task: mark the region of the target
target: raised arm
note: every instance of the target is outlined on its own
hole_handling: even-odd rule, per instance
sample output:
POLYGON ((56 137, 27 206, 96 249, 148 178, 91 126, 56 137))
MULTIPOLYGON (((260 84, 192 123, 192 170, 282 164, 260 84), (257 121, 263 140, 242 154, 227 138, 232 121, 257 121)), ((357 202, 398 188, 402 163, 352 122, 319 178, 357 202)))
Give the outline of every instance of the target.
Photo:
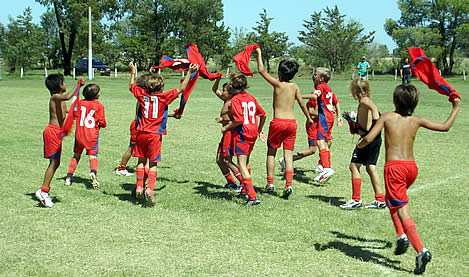
POLYGON ((183 81, 180 85, 178 89, 178 93, 182 93, 186 88, 190 79, 190 76, 199 69, 197 64, 190 64, 188 71, 183 81))
POLYGON ((130 61, 128 67, 129 65, 130 77, 129 86, 129 90, 131 90, 131 85, 134 84, 135 84, 135 80, 136 66, 133 62, 134 61, 130 61))
POLYGON ((222 92, 218 89, 219 87, 220 79, 221 81, 221 76, 220 76, 216 78, 214 83, 212 87, 212 90, 219 99, 224 100, 222 96, 222 92))
POLYGON ((272 76, 267 72, 265 70, 264 65, 262 59, 262 53, 260 48, 256 48, 257 58, 258 71, 264 79, 272 85, 272 86, 277 87, 280 85, 280 81, 272 76))
POLYGON ((388 113, 385 113, 378 119, 375 125, 366 136, 360 139, 357 143, 357 148, 363 148, 370 143, 379 135, 381 131, 384 127, 384 123, 387 117, 388 113))
MULTIPOLYGON (((78 86, 78 82, 67 94, 63 94, 57 93, 52 95, 51 98, 52 99, 55 101, 66 101, 71 99, 74 95, 78 86)), ((82 87, 85 83, 83 79, 80 79, 79 82, 80 86, 82 87)))
POLYGON ((419 122, 420 126, 434 131, 438 131, 445 132, 449 131, 455 120, 457 114, 460 108, 460 104, 461 100, 460 98, 455 98, 452 102, 453 107, 451 112, 448 118, 445 122, 441 123, 434 122, 427 119, 423 117, 419 117, 419 122))

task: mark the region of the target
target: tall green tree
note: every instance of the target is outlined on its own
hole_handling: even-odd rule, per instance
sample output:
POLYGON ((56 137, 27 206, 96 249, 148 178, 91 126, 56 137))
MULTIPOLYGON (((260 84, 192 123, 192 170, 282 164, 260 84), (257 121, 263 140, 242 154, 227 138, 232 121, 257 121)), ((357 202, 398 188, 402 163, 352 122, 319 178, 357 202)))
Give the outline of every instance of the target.
POLYGON ((276 57, 284 56, 287 52, 290 45, 292 45, 288 41, 288 36, 283 32, 270 32, 270 24, 274 18, 268 17, 266 9, 262 9, 264 10, 259 14, 260 20, 256 22, 258 25, 252 28, 256 33, 250 33, 250 39, 257 43, 262 49, 264 62, 267 66, 267 71, 270 72, 270 60, 276 57))
POLYGON ((469 4, 467 0, 398 0, 398 6, 401 12, 401 17, 398 21, 391 19, 387 19, 384 26, 386 31, 393 39, 399 47, 398 54, 402 56, 407 56, 407 47, 422 47, 428 55, 436 58, 436 65, 443 70, 443 74, 451 74, 455 62, 454 58, 456 49, 464 50, 467 45, 467 37, 469 26, 469 4))
POLYGON ((37 0, 35 1, 47 7, 49 11, 53 11, 54 12, 58 28, 58 34, 61 46, 61 52, 63 60, 64 75, 71 75, 71 65, 73 52, 76 44, 78 34, 88 33, 83 27, 86 23, 88 19, 88 7, 92 7, 92 15, 93 21, 100 22, 102 18, 106 15, 110 18, 118 17, 120 14, 121 1, 107 0, 37 0))
POLYGON ((345 21, 346 16, 341 14, 337 6, 331 9, 327 7, 322 11, 313 13, 309 20, 304 20, 303 26, 305 30, 300 31, 299 40, 310 47, 313 54, 325 61, 330 68, 336 71, 343 71, 349 65, 353 63, 373 40, 374 31, 364 35, 364 29, 360 23, 354 20, 350 20, 347 24, 345 21))

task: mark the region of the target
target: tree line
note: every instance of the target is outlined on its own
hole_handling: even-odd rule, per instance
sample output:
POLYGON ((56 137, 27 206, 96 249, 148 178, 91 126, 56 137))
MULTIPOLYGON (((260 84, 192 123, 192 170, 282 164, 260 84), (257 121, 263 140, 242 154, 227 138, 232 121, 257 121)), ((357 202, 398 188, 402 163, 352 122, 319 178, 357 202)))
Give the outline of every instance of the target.
MULTIPOLYGON (((30 7, 15 18, 10 18, 7 25, 0 24, 0 48, 4 69, 13 72, 20 68, 31 69, 42 67, 63 69, 65 75, 70 75, 75 62, 88 55, 88 7, 92 8, 93 55, 111 66, 132 59, 143 69, 159 64, 162 54, 174 57, 185 57, 185 43, 197 44, 205 60, 211 59, 219 69, 227 68, 232 61, 232 57, 247 45, 256 42, 263 50, 264 62, 269 72, 272 59, 286 56, 301 60, 306 65, 325 66, 337 72, 349 69, 364 53, 378 60, 388 56, 387 46, 374 43, 374 31, 366 33, 360 22, 352 19, 346 21, 346 15, 341 13, 337 6, 313 13, 309 18, 303 20, 303 24, 298 32, 298 38, 302 45, 292 45, 286 33, 273 31, 270 23, 275 19, 267 15, 267 10, 260 11, 258 20, 251 30, 240 28, 231 29, 223 24, 223 0, 201 0, 195 1, 171 0, 35 0, 48 9, 41 17, 39 24, 33 24, 30 7)), ((393 54, 400 57, 407 57, 407 47, 422 47, 430 57, 435 57, 437 66, 444 69, 444 74, 451 74, 455 61, 459 57, 467 57, 469 24, 468 20, 469 8, 467 1, 451 0, 399 0, 398 4, 401 11, 401 19, 386 19, 383 23, 386 31, 398 45, 393 54)))

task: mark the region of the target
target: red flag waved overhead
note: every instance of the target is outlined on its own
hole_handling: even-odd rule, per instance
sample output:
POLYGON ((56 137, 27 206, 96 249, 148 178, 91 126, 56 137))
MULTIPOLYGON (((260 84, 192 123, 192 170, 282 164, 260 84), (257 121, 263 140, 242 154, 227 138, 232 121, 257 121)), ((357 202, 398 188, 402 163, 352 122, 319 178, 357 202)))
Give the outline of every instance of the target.
POLYGON ((250 76, 254 76, 250 69, 248 65, 251 58, 252 50, 260 47, 255 43, 254 44, 246 46, 244 51, 243 51, 239 53, 233 57, 234 60, 236 65, 240 71, 246 75, 250 76))
POLYGON ((199 65, 199 70, 191 75, 189 82, 181 97, 180 106, 175 112, 180 115, 182 115, 185 105, 187 102, 188 98, 196 84, 199 75, 203 78, 213 80, 223 75, 222 73, 217 73, 215 74, 208 71, 205 63, 195 44, 186 44, 187 59, 179 59, 175 60, 170 58, 164 55, 161 60, 161 66, 157 66, 151 67, 154 69, 159 68, 163 68, 168 67, 174 70, 180 71, 184 71, 188 68, 191 63, 199 65))
POLYGON ((414 75, 428 86, 428 88, 435 90, 444 95, 449 96, 449 101, 451 101, 455 98, 460 98, 460 94, 449 85, 446 81, 440 74, 438 70, 431 61, 425 54, 421 48, 408 48, 408 53, 412 59, 411 66, 412 71, 414 75))
POLYGON ((69 135, 71 130, 73 126, 73 123, 75 119, 78 115, 78 110, 80 105, 79 102, 79 98, 80 84, 82 80, 83 79, 80 79, 77 84, 77 88, 72 99, 72 102, 70 107, 66 118, 61 129, 62 129, 62 137, 69 135))

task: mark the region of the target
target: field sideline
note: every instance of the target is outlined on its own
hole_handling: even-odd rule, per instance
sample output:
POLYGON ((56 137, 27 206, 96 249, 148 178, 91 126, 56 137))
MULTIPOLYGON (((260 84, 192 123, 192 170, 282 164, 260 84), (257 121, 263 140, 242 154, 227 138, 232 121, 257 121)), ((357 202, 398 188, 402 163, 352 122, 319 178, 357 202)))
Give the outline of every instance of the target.
MULTIPOLYGON (((234 192, 219 189, 226 183, 215 162, 217 146, 221 136, 219 124, 214 123, 223 103, 211 92, 211 82, 200 79, 191 95, 181 120, 170 118, 168 122, 168 135, 163 138, 162 156, 155 190, 157 203, 155 208, 143 208, 129 195, 136 178, 116 176, 114 172, 129 142, 129 127, 134 115, 136 101, 128 90, 128 79, 98 77, 95 81, 101 88, 100 102, 104 105, 108 127, 100 132, 99 170, 100 191, 93 190, 88 179, 89 163, 83 155, 70 188, 63 185, 68 164, 73 154, 73 135, 64 139, 61 164, 51 184, 51 195, 56 204, 52 209, 41 208, 34 194, 41 184, 48 161, 43 158, 42 133, 48 122, 48 106, 49 94, 41 77, 22 80, 0 80, 0 115, 2 119, 0 140, 1 164, 0 210, 3 218, 0 223, 0 276, 182 276, 238 276, 242 275, 299 276, 412 276, 416 254, 411 246, 405 255, 394 256, 395 234, 388 210, 369 210, 343 211, 337 206, 351 198, 351 186, 348 165, 358 136, 349 135, 348 126, 333 129, 332 165, 336 173, 328 183, 320 186, 312 182, 318 155, 298 161, 295 165, 293 193, 288 201, 279 198, 284 182, 277 163, 275 180, 277 196, 264 194, 267 146, 258 140, 251 158, 253 183, 262 202, 259 206, 245 208, 234 192)), ((424 246, 432 252, 433 258, 427 267, 426 276, 469 276, 469 181, 467 136, 469 132, 469 114, 463 102, 461 110, 450 133, 439 133, 421 129, 418 133, 414 148, 419 175, 409 193, 411 211, 424 246)), ((420 91, 420 101, 415 113, 439 122, 445 121, 452 107, 446 98, 428 89, 416 79, 412 79, 420 91)), ((401 81, 371 80, 372 97, 381 112, 393 111, 392 91, 401 81)), ((272 87, 258 76, 248 79, 249 89, 267 113, 266 134, 272 115, 272 87)), ((342 111, 354 110, 357 106, 348 89, 349 80, 333 79, 329 83, 339 99, 342 111)), ((298 133, 295 150, 307 148, 304 117, 297 106, 298 133)), ((373 200, 373 189, 363 168, 362 199, 366 205, 373 200)), ((450 84, 465 98, 469 89, 469 82, 449 79, 450 84)), ((302 93, 312 92, 312 82, 310 78, 296 78, 302 93)), ((384 143, 377 167, 382 178, 384 163, 384 143)), ((165 90, 178 86, 178 79, 167 79, 165 90)), ((67 91, 77 82, 66 77, 67 91)), ((134 169, 136 161, 133 157, 128 164, 134 169)), ((174 109, 179 105, 177 99, 169 108, 174 109)))

